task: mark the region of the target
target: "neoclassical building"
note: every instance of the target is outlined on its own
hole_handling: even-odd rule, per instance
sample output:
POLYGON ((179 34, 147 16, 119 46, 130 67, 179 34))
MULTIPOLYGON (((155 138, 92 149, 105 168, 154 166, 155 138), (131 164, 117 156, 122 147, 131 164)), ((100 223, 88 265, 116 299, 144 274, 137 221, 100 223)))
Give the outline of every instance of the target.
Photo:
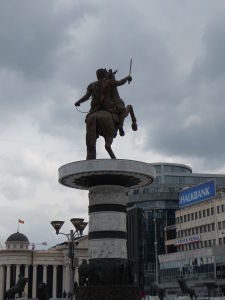
MULTIPOLYGON (((35 250, 29 248, 29 240, 25 235, 19 232, 16 232, 8 237, 5 243, 6 245, 5 249, 0 250, 0 299, 3 299, 4 291, 15 285, 19 275, 20 274, 28 278, 28 282, 23 293, 25 298, 36 298, 37 287, 41 281, 46 283, 49 291, 49 296, 53 298, 61 298, 64 291, 68 294, 69 288, 69 269, 68 246, 67 242, 62 243, 47 250, 35 250)), ((88 259, 88 236, 84 236, 76 240, 80 243, 76 247, 74 252, 76 263, 74 263, 79 265, 82 261, 82 259, 88 259)), ((78 274, 76 268, 75 275, 75 281, 78 281, 78 274)))

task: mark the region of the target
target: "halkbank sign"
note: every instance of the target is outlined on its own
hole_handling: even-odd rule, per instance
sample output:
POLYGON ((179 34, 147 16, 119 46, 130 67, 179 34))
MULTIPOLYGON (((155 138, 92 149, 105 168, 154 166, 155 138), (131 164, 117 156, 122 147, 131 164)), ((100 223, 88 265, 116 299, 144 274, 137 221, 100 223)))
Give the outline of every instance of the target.
POLYGON ((214 179, 210 181, 206 182, 195 186, 184 190, 180 192, 179 197, 179 204, 180 208, 182 208, 199 202, 213 198, 216 196, 215 185, 214 179))

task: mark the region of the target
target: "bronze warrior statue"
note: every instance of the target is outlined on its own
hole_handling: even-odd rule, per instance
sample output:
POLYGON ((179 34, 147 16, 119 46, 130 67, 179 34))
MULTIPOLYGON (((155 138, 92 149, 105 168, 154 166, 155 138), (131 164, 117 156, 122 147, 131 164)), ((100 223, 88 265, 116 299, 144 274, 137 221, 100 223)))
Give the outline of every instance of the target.
POLYGON ((91 107, 89 112, 86 117, 86 137, 87 155, 87 159, 96 159, 96 140, 100 135, 104 137, 105 141, 105 147, 111 158, 116 158, 111 148, 111 145, 119 130, 120 135, 124 137, 123 122, 130 112, 132 123, 132 128, 135 132, 137 129, 136 119, 131 105, 125 106, 124 101, 120 98, 117 87, 123 85, 127 82, 130 83, 133 78, 129 75, 119 81, 114 78, 117 71, 113 72, 112 70, 98 69, 96 73, 98 80, 88 85, 86 94, 74 104, 77 106, 91 98, 91 107))

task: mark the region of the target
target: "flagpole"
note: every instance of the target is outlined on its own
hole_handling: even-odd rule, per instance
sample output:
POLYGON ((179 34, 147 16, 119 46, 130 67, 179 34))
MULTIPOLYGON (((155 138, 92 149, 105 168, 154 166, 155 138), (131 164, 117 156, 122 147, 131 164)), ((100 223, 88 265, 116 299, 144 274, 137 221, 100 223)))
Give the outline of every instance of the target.
POLYGON ((19 219, 18 222, 17 232, 19 232, 19 219))

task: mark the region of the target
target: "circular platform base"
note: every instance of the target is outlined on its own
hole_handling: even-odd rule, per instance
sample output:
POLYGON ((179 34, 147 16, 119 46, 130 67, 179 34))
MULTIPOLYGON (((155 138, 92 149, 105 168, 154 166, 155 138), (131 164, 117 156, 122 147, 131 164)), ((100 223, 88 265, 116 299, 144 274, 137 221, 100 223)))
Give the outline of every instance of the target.
POLYGON ((156 174, 155 172, 155 168, 149 164, 143 162, 130 160, 116 159, 100 159, 96 160, 88 160, 75 162, 64 165, 59 168, 59 182, 64 185, 68 187, 80 189, 88 189, 94 186, 103 185, 117 185, 122 186, 128 188, 136 188, 147 185, 151 184, 155 178, 156 174))

